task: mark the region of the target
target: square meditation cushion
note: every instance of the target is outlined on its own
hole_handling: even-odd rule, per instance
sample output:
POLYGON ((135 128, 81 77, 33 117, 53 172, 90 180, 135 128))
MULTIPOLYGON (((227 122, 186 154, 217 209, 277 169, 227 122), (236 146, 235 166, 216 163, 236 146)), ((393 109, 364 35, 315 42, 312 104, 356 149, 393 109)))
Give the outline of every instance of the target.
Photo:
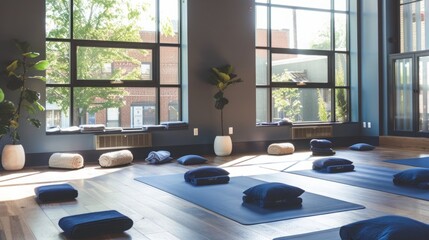
POLYGON ((314 139, 310 140, 310 147, 317 148, 332 148, 332 142, 330 140, 324 139, 314 139))
POLYGON ((306 191, 302 189, 294 186, 293 186, 277 182, 272 182, 268 183, 264 183, 251 187, 244 191, 243 202, 250 203, 255 203, 263 208, 276 207, 293 207, 300 206, 302 202, 302 199, 298 197, 306 191))
POLYGON ((350 164, 347 164, 343 165, 335 165, 326 167, 325 171, 328 173, 334 173, 349 172, 354 170, 354 165, 350 164))
POLYGON ((429 169, 425 168, 412 168, 410 169, 404 170, 393 175, 393 183, 396 185, 400 185, 411 186, 419 188, 427 189, 428 188, 429 178, 429 169))
POLYGON ((351 165, 353 162, 347 159, 336 157, 324 157, 326 158, 321 158, 314 161, 313 162, 313 166, 312 168, 316 170, 321 169, 323 169, 329 166, 342 165, 351 165))
POLYGON ((358 143, 351 145, 349 148, 349 149, 359 151, 369 151, 374 149, 376 148, 372 145, 365 143, 358 143))
POLYGON ((406 217, 390 215, 360 221, 343 226, 340 229, 340 236, 342 240, 391 240, 424 240, 428 239, 429 233, 429 226, 426 224, 406 217))
POLYGON ((183 165, 187 165, 202 164, 208 161, 209 160, 201 156, 197 155, 190 154, 192 155, 186 155, 181 157, 177 159, 177 162, 183 165))
POLYGON ((210 166, 206 166, 197 168, 187 171, 184 175, 184 177, 187 182, 194 178, 211 177, 226 175, 229 175, 229 172, 222 168, 210 166))
POLYGON ((229 172, 221 168, 217 167, 208 166, 206 167, 201 167, 187 171, 184 175, 184 177, 185 181, 197 186, 199 185, 203 185, 220 184, 228 183, 230 179, 228 175, 229 175, 229 172))
POLYGON ((43 202, 64 201, 71 200, 75 199, 78 195, 78 191, 69 184, 65 183, 66 184, 60 184, 50 185, 40 186, 34 189, 37 198, 41 201, 43 202))
POLYGON ((116 233, 120 233, 129 229, 133 226, 133 221, 128 217, 122 214, 115 210, 109 210, 107 211, 102 211, 69 216, 61 218, 58 223, 61 228, 66 236, 73 238, 94 237, 92 236, 100 235, 116 233))

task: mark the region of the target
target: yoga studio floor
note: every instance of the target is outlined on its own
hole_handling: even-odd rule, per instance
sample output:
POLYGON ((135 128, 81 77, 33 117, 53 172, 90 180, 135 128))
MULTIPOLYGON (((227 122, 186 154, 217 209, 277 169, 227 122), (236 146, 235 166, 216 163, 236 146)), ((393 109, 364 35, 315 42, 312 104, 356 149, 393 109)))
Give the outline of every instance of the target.
MULTIPOLYGON (((271 156, 261 153, 234 155, 227 157, 206 156, 209 160, 208 164, 225 168, 232 176, 246 176, 262 179, 273 174, 277 174, 275 179, 302 188, 308 192, 365 206, 364 209, 352 210, 252 225, 244 225, 198 206, 192 203, 133 179, 138 177, 173 174, 182 174, 188 170, 199 166, 183 166, 174 162, 162 165, 150 165, 138 159, 128 166, 117 168, 102 168, 94 164, 87 164, 84 169, 70 171, 49 169, 47 167, 29 168, 15 172, 0 171, 0 239, 66 239, 58 225, 58 221, 61 217, 83 213, 114 209, 133 219, 135 225, 123 234, 109 236, 108 239, 184 239, 188 240, 205 239, 227 239, 264 240, 336 228, 349 223, 383 215, 403 215, 429 224, 429 201, 422 200, 389 193, 288 173, 296 170, 311 169, 311 163, 318 157, 312 157, 310 151, 298 151, 291 155, 271 156), (42 204, 36 202, 34 196, 34 188, 38 186, 68 182, 80 192, 76 201, 42 204)), ((353 151, 339 147, 335 156, 349 159, 355 163, 400 170, 410 168, 410 166, 388 163, 383 160, 424 157, 429 156, 429 152, 377 147, 374 151, 362 152, 353 151)))

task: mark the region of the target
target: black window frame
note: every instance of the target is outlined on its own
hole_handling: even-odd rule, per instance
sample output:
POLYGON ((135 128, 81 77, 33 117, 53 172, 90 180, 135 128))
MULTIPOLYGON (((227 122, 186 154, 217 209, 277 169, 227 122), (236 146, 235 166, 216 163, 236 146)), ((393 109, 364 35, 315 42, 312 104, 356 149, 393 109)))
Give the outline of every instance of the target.
MULTIPOLYGON (((69 125, 73 127, 74 92, 74 88, 85 87, 129 87, 156 88, 156 100, 155 104, 157 111, 155 118, 158 124, 160 124, 161 114, 161 88, 178 88, 178 103, 179 107, 178 116, 178 120, 181 120, 183 116, 182 97, 182 46, 182 28, 180 24, 177 25, 179 37, 177 43, 161 42, 160 17, 160 0, 155 0, 156 4, 155 37, 155 42, 133 42, 115 41, 97 40, 73 39, 73 0, 69 0, 70 17, 69 26, 69 36, 66 38, 55 38, 45 37, 46 44, 52 42, 67 43, 70 47, 69 58, 70 56, 70 68, 69 83, 46 83, 46 88, 69 88, 70 92, 69 125), (109 79, 101 80, 77 79, 77 47, 98 47, 113 48, 136 49, 150 49, 152 52, 151 72, 152 80, 125 80, 117 82, 109 79), (178 80, 177 84, 171 84, 161 83, 161 79, 160 68, 161 68, 160 55, 162 47, 174 47, 178 49, 178 80)), ((178 0, 178 11, 179 22, 182 22, 182 1, 178 0)))
MULTIPOLYGON (((273 119, 273 107, 272 96, 273 88, 324 89, 331 89, 331 112, 330 121, 326 122, 320 121, 315 123, 329 123, 338 122, 335 109, 336 109, 336 89, 345 89, 347 93, 347 100, 348 104, 347 109, 347 121, 342 121, 342 123, 351 122, 351 82, 350 59, 350 1, 346 0, 347 10, 335 10, 335 0, 330 1, 331 7, 330 9, 314 8, 273 4, 272 5, 270 0, 262 1, 255 0, 256 7, 263 6, 267 8, 267 46, 258 46, 255 41, 255 51, 260 50, 264 50, 268 52, 267 61, 268 66, 267 69, 268 75, 266 84, 260 84, 256 83, 256 89, 268 89, 268 103, 267 120, 272 123, 273 119), (329 12, 331 15, 331 19, 330 23, 331 27, 331 43, 330 50, 287 48, 283 48, 271 47, 272 42, 271 13, 271 7, 279 8, 283 8, 299 10, 308 10, 322 12, 329 12), (294 82, 272 82, 272 54, 284 54, 307 55, 313 55, 326 56, 328 67, 327 72, 328 74, 326 83, 314 82, 305 82, 305 84, 294 82), (335 13, 343 13, 347 15, 346 23, 347 27, 346 38, 346 50, 337 50, 335 47, 335 13), (336 81, 335 77, 336 71, 335 60, 336 54, 346 54, 346 63, 347 79, 343 86, 336 86, 336 81)), ((300 121, 298 122, 294 122, 294 124, 314 124, 316 121, 300 121)))

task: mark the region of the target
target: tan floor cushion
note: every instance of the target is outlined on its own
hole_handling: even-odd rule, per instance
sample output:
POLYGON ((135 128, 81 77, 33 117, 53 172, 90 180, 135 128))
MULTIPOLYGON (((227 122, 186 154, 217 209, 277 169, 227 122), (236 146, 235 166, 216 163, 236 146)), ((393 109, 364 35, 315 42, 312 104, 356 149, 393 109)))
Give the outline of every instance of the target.
POLYGON ((291 143, 272 143, 274 144, 270 144, 267 150, 268 154, 275 155, 279 155, 292 154, 295 150, 295 148, 293 144, 291 143))

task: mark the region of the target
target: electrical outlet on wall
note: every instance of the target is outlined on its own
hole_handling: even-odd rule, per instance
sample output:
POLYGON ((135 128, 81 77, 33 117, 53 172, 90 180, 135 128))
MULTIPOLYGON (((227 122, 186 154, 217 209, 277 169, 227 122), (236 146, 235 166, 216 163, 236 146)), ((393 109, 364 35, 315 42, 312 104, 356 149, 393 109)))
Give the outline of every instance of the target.
POLYGON ((362 124, 363 128, 366 128, 366 122, 363 122, 362 124))
POLYGON ((198 128, 194 128, 193 130, 194 136, 198 136, 198 128))
POLYGON ((229 135, 232 135, 233 133, 233 127, 229 127, 228 130, 229 135))
POLYGON ((367 124, 368 128, 371 128, 371 122, 368 122, 367 124))

